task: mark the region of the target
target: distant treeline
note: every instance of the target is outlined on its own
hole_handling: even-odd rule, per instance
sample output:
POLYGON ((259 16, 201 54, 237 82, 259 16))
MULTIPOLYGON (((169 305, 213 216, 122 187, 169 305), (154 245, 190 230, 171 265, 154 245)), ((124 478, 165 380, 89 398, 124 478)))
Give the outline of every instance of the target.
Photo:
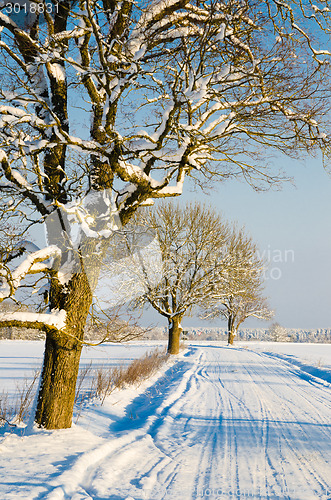
MULTIPOLYGON (((263 328, 251 329, 253 328, 243 328, 238 331, 234 341, 267 341, 298 342, 302 343, 306 342, 317 343, 331 343, 331 328, 325 329, 314 329, 308 330, 291 328, 287 329, 283 328, 284 334, 280 337, 276 338, 273 331, 263 328)), ((228 335, 226 328, 214 327, 203 327, 199 328, 195 327, 184 327, 182 338, 190 340, 212 340, 227 341, 228 335)), ((0 328, 0 339, 25 340, 40 340, 44 338, 44 334, 37 330, 13 328, 0 328)), ((143 328, 137 338, 152 340, 162 340, 168 338, 168 329, 165 327, 157 327, 149 329, 145 334, 143 328)), ((93 332, 86 332, 86 340, 100 339, 104 334, 103 328, 95 328, 93 332)))
MULTIPOLYGON (((331 328, 325 329, 310 329, 312 330, 296 329, 292 328, 286 329, 286 334, 281 338, 275 338, 273 332, 263 328, 254 329, 250 328, 241 328, 237 334, 235 340, 250 341, 279 341, 298 342, 302 343, 306 342, 319 343, 331 343, 331 328)), ((195 327, 183 327, 183 337, 189 340, 216 340, 227 341, 227 332, 226 328, 212 327, 203 327, 199 328, 195 327)), ((167 339, 167 328, 155 328, 143 338, 154 339, 167 339)))

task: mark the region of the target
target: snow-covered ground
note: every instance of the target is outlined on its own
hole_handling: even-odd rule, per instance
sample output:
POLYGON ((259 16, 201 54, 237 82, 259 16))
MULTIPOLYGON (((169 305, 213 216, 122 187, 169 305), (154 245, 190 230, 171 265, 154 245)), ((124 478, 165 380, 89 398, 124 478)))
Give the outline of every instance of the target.
MULTIPOLYGON (((171 499, 189 500, 198 498, 229 499, 269 499, 312 500, 331 498, 331 345, 307 344, 283 344, 242 342, 229 349, 223 343, 188 343, 188 348, 176 359, 171 358, 158 373, 138 387, 114 392, 102 406, 96 402, 91 403, 78 414, 78 421, 71 429, 56 431, 33 430, 29 433, 3 432, 0 453, 1 480, 0 499, 95 500, 147 500, 171 499)), ((125 360, 139 356, 151 348, 151 343, 132 343, 127 355, 123 346, 102 347, 97 353, 98 362, 112 362, 111 356, 125 360)), ((18 374, 28 369, 28 359, 35 365, 41 354, 33 355, 33 345, 37 350, 37 343, 21 342, 15 352, 18 374)), ((10 361, 1 374, 12 373, 14 369, 10 361)), ((6 353, 1 342, 3 363, 6 353)))
MULTIPOLYGON (((5 390, 11 395, 15 393, 17 386, 21 384, 26 380, 31 380, 36 370, 40 371, 42 367, 43 355, 45 345, 44 341, 4 340, 0 340, 0 393, 5 390)), ((81 368, 88 367, 92 362, 93 367, 101 366, 106 367, 131 364, 132 360, 140 357, 157 347, 164 346, 166 342, 158 341, 148 341, 144 342, 140 342, 121 344, 102 344, 96 347, 92 347, 84 346, 82 353, 80 365, 81 368)))

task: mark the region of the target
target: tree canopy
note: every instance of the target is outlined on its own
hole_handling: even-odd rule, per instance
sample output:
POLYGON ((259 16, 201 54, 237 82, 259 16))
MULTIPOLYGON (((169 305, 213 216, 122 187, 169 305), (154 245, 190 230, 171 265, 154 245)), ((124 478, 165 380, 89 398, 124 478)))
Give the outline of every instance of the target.
POLYGON ((327 119, 330 91, 329 69, 330 53, 326 48, 329 41, 330 15, 329 2, 293 1, 289 4, 278 0, 231 0, 227 2, 174 0, 160 0, 143 3, 86 0, 72 4, 66 1, 52 3, 52 11, 48 12, 47 3, 31 4, 25 18, 3 7, 0 13, 1 39, 1 72, 4 79, 0 96, 2 133, 0 142, 3 174, 15 195, 26 198, 44 218, 56 205, 65 205, 87 193, 89 189, 112 189, 116 208, 125 223, 136 206, 151 198, 180 194, 185 176, 243 175, 254 184, 276 176, 265 169, 266 145, 291 155, 320 149, 327 154, 330 146, 327 119), (90 120, 91 128, 85 130, 74 121, 77 113, 81 120, 90 120), (32 12, 32 6, 38 7, 38 15, 32 12))

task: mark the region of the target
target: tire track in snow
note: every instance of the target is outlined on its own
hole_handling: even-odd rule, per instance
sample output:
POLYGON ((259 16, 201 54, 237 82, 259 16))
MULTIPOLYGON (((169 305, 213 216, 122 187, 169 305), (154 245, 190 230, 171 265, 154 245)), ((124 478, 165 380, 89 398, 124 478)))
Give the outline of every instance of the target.
MULTIPOLYGON (((314 391, 314 400, 321 404, 324 409, 325 406, 331 410, 330 392, 331 385, 322 378, 320 380, 317 376, 301 370, 296 364, 288 360, 270 353, 259 353, 259 355, 268 359, 274 360, 277 364, 278 361, 283 368, 285 368, 286 372, 294 376, 294 380, 297 380, 297 376, 319 390, 314 391)), ((300 392, 300 385, 296 386, 293 386, 293 390, 299 391, 301 397, 303 397, 311 406, 314 411, 315 409, 315 403, 314 406, 311 402, 311 398, 307 398, 305 393, 302 391, 300 392)), ((330 423, 330 419, 325 419, 325 423, 328 424, 330 423)))
POLYGON ((261 445, 264 450, 264 483, 260 485, 260 492, 267 498, 271 495, 276 498, 280 498, 289 499, 285 492, 286 490, 286 484, 282 484, 280 489, 275 479, 277 476, 283 480, 285 471, 283 465, 285 458, 282 453, 282 449, 280 443, 280 437, 277 436, 278 445, 276 448, 278 459, 277 461, 278 471, 273 462, 272 456, 269 451, 269 446, 271 439, 270 422, 274 421, 268 406, 268 400, 265 393, 259 390, 256 378, 257 378, 257 374, 253 375, 252 371, 246 369, 246 373, 251 382, 251 387, 256 396, 260 406, 261 424, 261 445))
MULTIPOLYGON (((177 383, 177 387, 164 399, 160 398, 160 404, 154 408, 156 415, 152 414, 148 415, 146 420, 141 427, 133 430, 130 429, 118 438, 111 440, 80 456, 72 467, 64 472, 62 475, 52 482, 54 489, 46 498, 49 500, 59 500, 70 499, 79 492, 80 498, 92 498, 88 492, 90 485, 94 483, 96 479, 101 483, 100 478, 98 473, 104 463, 113 462, 116 456, 117 465, 121 457, 129 448, 128 455, 132 454, 130 450, 133 446, 139 444, 141 447, 141 441, 145 440, 150 428, 156 425, 157 420, 163 417, 169 410, 183 395, 187 389, 187 382, 191 374, 194 370, 195 365, 181 373, 177 366, 181 364, 185 364, 185 360, 176 364, 176 370, 180 375, 175 374, 173 378, 169 377, 169 382, 177 383)), ((197 362, 205 355, 201 351, 198 355, 197 362)), ((171 367, 169 371, 174 371, 171 367)), ((194 355, 194 351, 190 356, 194 355)), ((93 494, 93 487, 91 494, 93 494)))
MULTIPOLYGON (((153 429, 153 438, 156 446, 171 457, 171 462, 167 464, 165 469, 159 471, 158 480, 166 491, 171 495, 174 488, 178 482, 185 481, 185 489, 187 498, 190 498, 195 490, 195 478, 199 473, 201 467, 201 463, 210 463, 210 448, 209 443, 213 443, 215 439, 215 435, 214 422, 211 420, 216 417, 209 414, 209 419, 204 427, 204 443, 207 445, 202 448, 198 446, 199 440, 196 430, 196 422, 203 417, 192 412, 192 405, 199 409, 199 402, 201 404, 200 392, 202 387, 201 380, 201 375, 205 367, 199 367, 203 361, 201 357, 196 363, 187 381, 187 389, 185 392, 185 398, 179 398, 171 409, 172 420, 168 418, 163 422, 159 422, 157 430, 153 429), (192 469, 195 463, 196 474, 192 474, 192 469), (192 460, 192 450, 194 454, 194 460, 192 460), (185 445, 183 448, 183 435, 185 445), (167 436, 165 440, 163 436, 167 436)), ((154 498, 149 495, 157 494, 158 487, 154 491, 146 492, 146 498, 154 498)), ((216 386, 210 385, 214 392, 216 386)), ((202 390, 206 390, 205 383, 202 390)), ((218 406, 215 400, 214 407, 218 406)), ((172 493, 176 496, 175 492, 172 493)))
MULTIPOLYGON (((328 491, 328 483, 320 478, 320 474, 305 456, 307 452, 307 445, 311 441, 310 436, 298 418, 298 410, 311 421, 320 419, 320 431, 322 435, 319 441, 327 440, 330 444, 330 420, 317 413, 316 404, 311 400, 320 401, 320 397, 315 397, 321 387, 317 386, 308 399, 306 391, 310 384, 300 385, 300 378, 297 373, 288 370, 288 364, 282 360, 273 358, 273 371, 277 376, 280 385, 289 386, 289 378, 291 383, 291 397, 285 398, 283 392, 280 398, 271 388, 265 380, 251 385, 258 396, 264 409, 268 422, 274 421, 277 431, 279 443, 286 443, 286 455, 282 451, 282 446, 279 444, 277 463, 282 466, 283 462, 287 464, 287 471, 283 468, 283 477, 289 474, 289 468, 293 469, 292 473, 300 478, 297 482, 297 490, 303 490, 302 481, 306 483, 306 491, 311 490, 314 483, 316 491, 314 498, 320 498, 318 491, 328 491), (295 432, 287 429, 283 422, 275 420, 275 411, 281 406, 284 420, 284 412, 287 420, 294 428, 295 432), (297 448, 304 439, 306 447, 300 452, 297 448), (300 440, 297 437, 301 434, 300 440), (292 410, 295 406, 296 411, 292 410)), ((256 369, 247 374, 256 381, 260 375, 256 369)), ((276 470, 271 457, 266 452, 266 456, 272 468, 276 470)), ((307 499, 313 498, 311 493, 307 493, 307 499)))

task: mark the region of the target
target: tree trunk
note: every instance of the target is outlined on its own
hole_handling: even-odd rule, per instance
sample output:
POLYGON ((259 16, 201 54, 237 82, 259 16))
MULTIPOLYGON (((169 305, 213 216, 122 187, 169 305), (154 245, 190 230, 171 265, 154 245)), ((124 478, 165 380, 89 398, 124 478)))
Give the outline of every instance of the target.
POLYGON ((229 331, 228 334, 228 343, 229 345, 233 345, 235 335, 233 331, 229 331))
POLYGON ((229 315, 228 322, 228 343, 229 345, 233 345, 235 334, 234 327, 234 323, 232 315, 229 315))
POLYGON ((179 353, 180 336, 182 331, 182 328, 180 324, 182 317, 176 316, 178 317, 173 317, 172 320, 169 320, 169 332, 168 351, 166 351, 170 354, 174 354, 175 355, 179 353))
POLYGON ((92 296, 88 280, 85 273, 77 273, 66 287, 59 286, 58 282, 54 284, 52 302, 53 308, 64 309, 67 314, 65 331, 51 330, 47 332, 43 367, 35 420, 38 425, 48 429, 59 429, 71 427, 77 377, 86 321, 92 300, 92 296))
POLYGON ((47 334, 42 375, 42 381, 38 398, 38 402, 35 420, 37 424, 48 429, 58 429, 71 427, 77 377, 78 373, 80 357, 82 345, 69 339, 65 334, 51 334, 47 334))

